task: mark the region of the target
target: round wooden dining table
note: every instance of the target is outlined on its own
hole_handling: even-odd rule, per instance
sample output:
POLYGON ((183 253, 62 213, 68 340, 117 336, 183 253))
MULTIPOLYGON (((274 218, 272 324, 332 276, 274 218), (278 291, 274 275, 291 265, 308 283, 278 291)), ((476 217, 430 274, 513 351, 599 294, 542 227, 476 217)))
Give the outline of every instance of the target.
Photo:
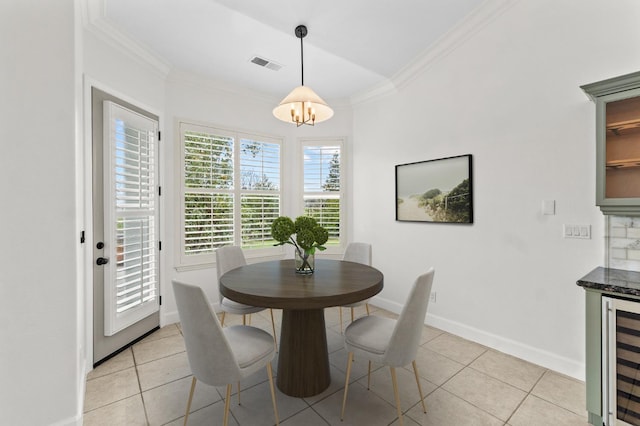
POLYGON ((358 263, 337 260, 315 259, 315 273, 308 275, 295 274, 294 259, 251 264, 229 271, 221 276, 219 285, 221 294, 232 300, 249 305, 283 310, 277 374, 277 387, 288 396, 307 397, 319 394, 330 385, 330 372, 324 315, 323 308, 343 305, 365 300, 379 293, 383 287, 383 274, 373 267, 358 263))

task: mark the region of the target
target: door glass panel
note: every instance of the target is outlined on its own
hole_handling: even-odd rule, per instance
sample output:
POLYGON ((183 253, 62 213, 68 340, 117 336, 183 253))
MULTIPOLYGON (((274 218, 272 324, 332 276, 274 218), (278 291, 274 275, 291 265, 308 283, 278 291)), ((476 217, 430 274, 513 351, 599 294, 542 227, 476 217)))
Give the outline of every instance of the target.
POLYGON ((605 197, 610 198, 631 198, 640 197, 640 97, 636 97, 606 103, 606 180, 605 197))
POLYGON ((117 247, 116 286, 117 290, 116 307, 117 314, 121 314, 146 302, 153 301, 157 294, 156 257, 153 245, 155 240, 154 229, 154 216, 147 216, 138 218, 118 218, 117 247))
POLYGON ((617 419, 635 426, 640 426, 640 314, 620 310, 616 310, 616 413, 617 419))
POLYGON ((105 106, 105 166, 105 235, 109 237, 105 246, 111 260, 105 269, 105 335, 110 336, 158 310, 158 261, 156 179, 157 145, 155 136, 157 132, 156 122, 107 100, 105 106))

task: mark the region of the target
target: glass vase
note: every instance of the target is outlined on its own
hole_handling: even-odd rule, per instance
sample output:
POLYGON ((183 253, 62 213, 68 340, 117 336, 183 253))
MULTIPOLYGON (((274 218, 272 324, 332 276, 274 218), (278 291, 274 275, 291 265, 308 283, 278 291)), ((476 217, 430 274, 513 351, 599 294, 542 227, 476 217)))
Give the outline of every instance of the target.
POLYGON ((314 273, 315 261, 314 254, 306 252, 301 253, 297 250, 295 250, 295 272, 299 274, 304 274, 306 275, 314 273))

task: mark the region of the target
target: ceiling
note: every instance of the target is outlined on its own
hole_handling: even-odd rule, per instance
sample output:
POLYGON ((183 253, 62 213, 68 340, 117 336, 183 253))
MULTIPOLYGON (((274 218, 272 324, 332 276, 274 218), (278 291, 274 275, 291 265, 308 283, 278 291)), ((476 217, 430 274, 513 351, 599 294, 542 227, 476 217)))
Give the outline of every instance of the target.
POLYGON ((173 72, 193 74, 217 82, 282 98, 301 82, 300 41, 293 33, 298 24, 307 25, 309 34, 304 38, 304 82, 326 100, 348 98, 393 80, 394 76, 430 49, 449 31, 480 7, 484 0, 176 0, 86 0, 98 2, 98 12, 92 16, 89 24, 108 29, 128 44, 148 52, 173 72), (283 66, 278 72, 250 62, 255 55, 283 66))

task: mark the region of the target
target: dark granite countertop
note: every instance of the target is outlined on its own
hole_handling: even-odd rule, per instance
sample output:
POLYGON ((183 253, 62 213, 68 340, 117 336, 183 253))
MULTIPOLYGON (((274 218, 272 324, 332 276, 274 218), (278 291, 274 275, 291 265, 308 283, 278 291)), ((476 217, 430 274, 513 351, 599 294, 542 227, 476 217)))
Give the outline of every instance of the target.
POLYGON ((640 272, 600 267, 597 267, 582 278, 577 281, 577 285, 587 288, 601 291, 640 296, 640 272))

